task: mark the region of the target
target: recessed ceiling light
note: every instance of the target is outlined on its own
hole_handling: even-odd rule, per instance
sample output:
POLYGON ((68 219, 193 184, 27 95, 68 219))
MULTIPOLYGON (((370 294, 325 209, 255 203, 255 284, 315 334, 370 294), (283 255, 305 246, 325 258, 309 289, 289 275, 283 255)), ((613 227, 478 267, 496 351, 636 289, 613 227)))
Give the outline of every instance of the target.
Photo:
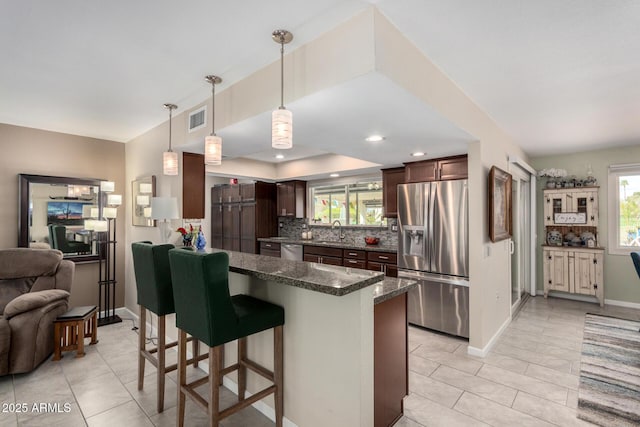
POLYGON ((413 152, 415 153, 411 153, 411 156, 416 157, 423 156, 426 154, 423 152, 413 152))
POLYGON ((386 138, 380 135, 371 135, 364 139, 368 142, 377 142, 381 141, 385 139, 386 138))
POLYGON ((335 177, 333 178, 338 177, 341 176, 337 173, 333 173, 329 175, 331 176, 329 177, 335 177))
POLYGON ((284 159, 284 155, 282 154, 278 154, 274 157, 277 159, 284 159))

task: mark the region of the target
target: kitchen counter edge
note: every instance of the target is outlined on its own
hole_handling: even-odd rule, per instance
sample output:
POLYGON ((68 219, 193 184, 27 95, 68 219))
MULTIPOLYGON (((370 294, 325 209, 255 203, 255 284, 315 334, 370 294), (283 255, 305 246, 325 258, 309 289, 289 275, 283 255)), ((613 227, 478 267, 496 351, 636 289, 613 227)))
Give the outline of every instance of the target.
POLYGON ((333 247, 345 249, 350 249, 383 252, 390 252, 397 253, 397 246, 356 244, 352 243, 338 242, 339 241, 333 242, 322 241, 322 242, 311 240, 280 238, 259 238, 256 240, 263 242, 303 245, 312 246, 333 247))

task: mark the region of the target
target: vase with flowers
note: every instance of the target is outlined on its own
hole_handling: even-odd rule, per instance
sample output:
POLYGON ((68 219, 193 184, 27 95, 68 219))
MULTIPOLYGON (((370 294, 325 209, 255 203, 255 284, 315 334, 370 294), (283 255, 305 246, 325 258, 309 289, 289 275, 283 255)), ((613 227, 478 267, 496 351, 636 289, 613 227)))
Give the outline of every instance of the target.
POLYGON ((549 188, 554 188, 558 187, 558 182, 562 187, 562 178, 566 177, 567 173, 566 170, 557 168, 551 168, 547 169, 544 169, 539 172, 538 176, 547 178, 546 187, 549 188))

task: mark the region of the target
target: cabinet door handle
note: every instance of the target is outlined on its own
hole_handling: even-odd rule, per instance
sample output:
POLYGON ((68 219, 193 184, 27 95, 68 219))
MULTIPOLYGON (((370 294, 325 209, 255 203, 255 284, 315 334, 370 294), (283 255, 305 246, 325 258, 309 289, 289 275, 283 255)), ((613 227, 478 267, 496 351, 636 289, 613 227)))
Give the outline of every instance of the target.
POLYGON ((265 244, 265 247, 271 247, 271 244, 265 244))
POLYGON ((354 264, 358 262, 355 260, 347 260, 348 262, 354 264))
POLYGON ((357 253, 347 253, 351 256, 357 256, 357 253))
POLYGON ((379 260, 380 259, 387 260, 390 259, 386 256, 378 255, 379 260))

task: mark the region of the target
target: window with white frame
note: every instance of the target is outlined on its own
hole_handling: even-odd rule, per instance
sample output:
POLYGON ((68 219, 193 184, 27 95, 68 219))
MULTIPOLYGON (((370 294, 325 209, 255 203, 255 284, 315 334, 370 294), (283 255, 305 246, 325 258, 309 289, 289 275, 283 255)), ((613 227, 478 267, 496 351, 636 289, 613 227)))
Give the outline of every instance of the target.
POLYGON ((608 200, 609 204, 608 219, 609 226, 608 230, 609 252, 615 254, 627 254, 632 251, 640 251, 640 164, 628 164, 624 165, 609 165, 608 200))
POLYGON ((386 224, 386 220, 383 216, 382 197, 382 181, 378 178, 374 179, 343 181, 336 183, 319 183, 310 185, 310 196, 312 209, 310 216, 315 224, 331 224, 338 219, 343 225, 378 226, 386 224))

